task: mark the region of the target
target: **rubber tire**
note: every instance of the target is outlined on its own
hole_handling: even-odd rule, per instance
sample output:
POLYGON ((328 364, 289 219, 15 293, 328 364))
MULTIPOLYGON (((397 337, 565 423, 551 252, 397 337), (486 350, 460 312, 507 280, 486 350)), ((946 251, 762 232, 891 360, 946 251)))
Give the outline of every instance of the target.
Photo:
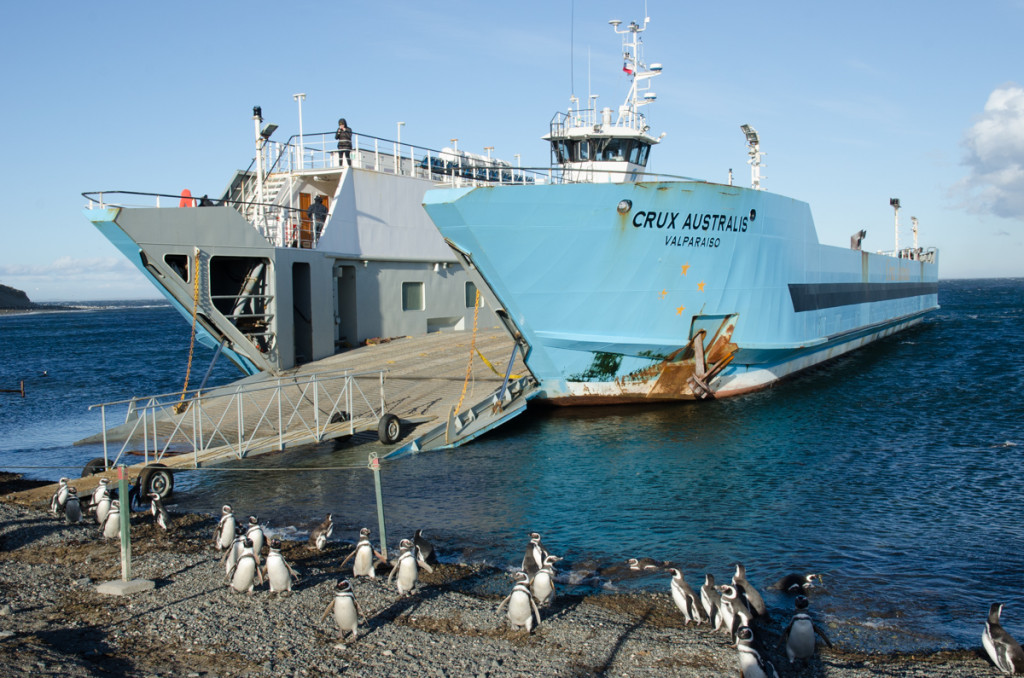
POLYGON ((100 457, 90 460, 83 469, 81 476, 83 478, 100 473, 102 473, 106 470, 105 463, 105 458, 100 457))
POLYGON ((155 492, 160 496, 161 500, 165 500, 173 493, 174 483, 173 473, 164 465, 156 463, 146 466, 141 472, 138 484, 140 495, 140 501, 147 501, 148 493, 155 492))
POLYGON ((385 414, 380 420, 378 427, 378 437, 381 443, 388 445, 396 443, 401 438, 401 423, 398 417, 393 414, 385 414))

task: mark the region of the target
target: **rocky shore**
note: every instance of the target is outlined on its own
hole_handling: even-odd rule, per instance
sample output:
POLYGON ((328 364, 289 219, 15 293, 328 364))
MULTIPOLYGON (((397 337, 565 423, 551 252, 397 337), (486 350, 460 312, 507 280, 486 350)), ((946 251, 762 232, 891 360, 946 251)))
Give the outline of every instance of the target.
MULTIPOLYGON (((395 676, 628 676, 735 677, 738 672, 737 652, 723 635, 701 627, 685 627, 668 594, 557 596, 532 634, 510 631, 506 618, 495 610, 512 585, 506 573, 495 569, 442 564, 432 574, 422 573, 417 592, 402 599, 385 581, 387 570, 381 566, 378 579, 352 579, 357 598, 368 619, 357 640, 340 646, 332 617, 320 621, 338 579, 351 576, 351 566, 339 567, 352 546, 335 536, 322 553, 301 542, 286 542, 281 552, 302 577, 291 596, 273 595, 259 586, 252 595, 234 593, 224 585, 225 570, 210 538, 217 520, 208 515, 173 515, 175 527, 169 534, 159 531, 148 514, 132 515, 133 576, 155 582, 153 590, 122 596, 103 595, 96 584, 121 578, 119 541, 103 541, 95 524, 66 525, 41 507, 10 504, 0 495, 0 662, 5 676, 297 676, 342 675, 382 677, 395 676)), ((867 655, 826 648, 806 667, 791 667, 776 642, 786 620, 776 619, 757 630, 761 646, 782 676, 874 677, 881 676, 999 676, 980 650, 922 655, 867 655)), ((8 476, 0 478, 0 493, 27 487, 8 476)))

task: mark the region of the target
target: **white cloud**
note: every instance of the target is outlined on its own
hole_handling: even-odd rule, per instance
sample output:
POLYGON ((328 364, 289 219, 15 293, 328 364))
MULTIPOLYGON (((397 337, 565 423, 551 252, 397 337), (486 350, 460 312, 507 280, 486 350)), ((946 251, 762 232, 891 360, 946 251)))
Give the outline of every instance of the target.
POLYGON ((994 90, 986 103, 984 111, 964 136, 962 143, 965 150, 964 164, 970 168, 970 174, 954 187, 954 192, 963 197, 966 207, 973 212, 994 214, 1001 217, 1024 220, 1024 87, 1010 83, 994 90))

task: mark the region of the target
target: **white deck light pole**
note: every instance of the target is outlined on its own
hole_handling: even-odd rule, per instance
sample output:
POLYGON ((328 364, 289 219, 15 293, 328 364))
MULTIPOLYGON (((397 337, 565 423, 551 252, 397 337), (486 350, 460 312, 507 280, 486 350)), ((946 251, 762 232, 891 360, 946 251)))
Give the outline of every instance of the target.
POLYGON ((298 102, 299 128, 299 168, 302 169, 304 164, 303 128, 302 119, 302 103, 306 97, 306 93, 298 93, 293 95, 293 99, 298 102))

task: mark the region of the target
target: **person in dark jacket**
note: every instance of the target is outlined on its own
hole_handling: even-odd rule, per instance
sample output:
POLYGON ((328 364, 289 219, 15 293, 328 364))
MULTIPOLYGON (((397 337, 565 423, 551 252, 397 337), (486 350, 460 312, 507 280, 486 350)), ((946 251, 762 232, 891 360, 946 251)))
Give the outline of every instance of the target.
POLYGON ((347 126, 346 119, 339 119, 338 126, 335 136, 338 142, 339 166, 344 166, 341 160, 345 159, 345 164, 351 165, 350 155, 352 148, 352 130, 347 126))
POLYGON ((315 197, 314 203, 307 209, 307 217, 313 222, 315 233, 315 242, 319 242, 328 212, 328 210, 323 201, 323 196, 319 195, 315 197))

